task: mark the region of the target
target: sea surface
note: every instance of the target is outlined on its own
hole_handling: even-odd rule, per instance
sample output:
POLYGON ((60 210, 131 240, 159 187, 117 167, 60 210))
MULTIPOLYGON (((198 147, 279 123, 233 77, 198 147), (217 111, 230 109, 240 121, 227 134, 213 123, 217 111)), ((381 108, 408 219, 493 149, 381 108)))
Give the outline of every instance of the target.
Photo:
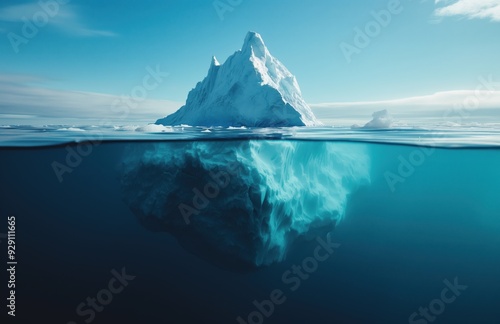
POLYGON ((479 127, 408 128, 381 130, 338 128, 315 128, 237 129, 147 126, 11 126, 0 127, 0 237, 1 259, 6 267, 8 217, 15 216, 16 255, 15 318, 7 314, 9 272, 1 271, 2 323, 337 323, 342 324, 439 323, 500 324, 500 129, 479 127), (220 169, 234 159, 244 168, 231 174, 231 184, 207 195, 203 189, 216 166, 220 169), (185 213, 175 214, 178 205, 191 202, 192 189, 198 188, 208 196, 191 215, 191 224, 181 222, 185 213), (265 215, 257 225, 247 218, 265 215))

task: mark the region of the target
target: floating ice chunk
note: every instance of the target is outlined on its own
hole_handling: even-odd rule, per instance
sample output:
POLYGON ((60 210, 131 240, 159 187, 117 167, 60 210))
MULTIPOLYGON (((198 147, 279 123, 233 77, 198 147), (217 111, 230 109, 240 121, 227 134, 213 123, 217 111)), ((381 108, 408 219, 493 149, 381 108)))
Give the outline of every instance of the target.
POLYGON ((376 129, 382 129, 389 128, 392 126, 392 122, 393 122, 392 118, 387 110, 381 110, 383 111, 378 111, 373 113, 373 116, 372 114, 373 119, 364 126, 363 128, 376 129))
POLYGON ((85 130, 80 128, 74 127, 66 127, 68 128, 63 128, 57 129, 57 131, 61 131, 76 132, 85 132, 85 130))
POLYGON ((147 124, 149 125, 139 127, 135 130, 140 132, 155 133, 168 132, 172 132, 174 131, 172 127, 154 124, 147 124))

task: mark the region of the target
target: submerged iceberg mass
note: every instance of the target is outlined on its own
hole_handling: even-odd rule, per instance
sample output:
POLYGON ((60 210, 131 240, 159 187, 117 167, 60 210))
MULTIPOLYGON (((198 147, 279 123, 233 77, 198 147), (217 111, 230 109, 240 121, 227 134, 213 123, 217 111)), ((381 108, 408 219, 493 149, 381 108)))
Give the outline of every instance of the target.
POLYGON ((189 94, 185 105, 174 113, 162 119, 157 120, 156 123, 168 126, 173 126, 182 124, 196 126, 228 126, 267 127, 296 126, 318 126, 322 125, 316 118, 307 103, 303 100, 299 86, 296 79, 281 62, 271 55, 260 35, 254 32, 249 32, 245 39, 242 49, 230 56, 224 64, 220 65, 216 58, 212 57, 212 62, 206 78, 195 87, 189 94))
POLYGON ((122 163, 122 184, 126 202, 145 227, 157 231, 166 231, 174 235, 184 248, 209 261, 228 268, 240 268, 256 267, 282 261, 293 242, 299 238, 311 238, 331 232, 336 224, 344 216, 349 195, 359 186, 369 182, 369 157, 364 144, 304 141, 275 141, 252 140, 238 141, 168 142, 134 145, 127 150, 122 163))

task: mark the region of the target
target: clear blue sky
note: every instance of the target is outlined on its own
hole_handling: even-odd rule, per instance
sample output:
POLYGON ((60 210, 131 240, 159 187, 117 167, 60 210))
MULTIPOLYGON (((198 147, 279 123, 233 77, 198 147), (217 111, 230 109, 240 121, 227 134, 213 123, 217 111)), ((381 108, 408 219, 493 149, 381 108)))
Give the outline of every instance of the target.
MULTIPOLYGON (((352 61, 348 63, 340 47, 343 42, 353 44, 356 26, 363 29, 374 19, 369 12, 387 9, 392 1, 384 0, 286 0, 222 0, 218 3, 235 3, 230 10, 219 15, 212 0, 151 0, 139 1, 97 0, 73 1, 61 5, 56 15, 49 18, 48 24, 38 28, 38 34, 20 45, 16 54, 8 35, 13 32, 22 37, 23 16, 30 18, 40 10, 36 2, 3 0, 0 6, 0 74, 7 78, 21 75, 32 79, 31 85, 55 90, 92 92, 115 95, 128 94, 133 87, 141 82, 147 66, 158 66, 170 76, 157 88, 148 94, 149 98, 184 102, 188 91, 204 77, 209 67, 211 56, 215 54, 221 63, 236 50, 240 48, 247 31, 252 30, 261 34, 271 52, 287 66, 297 77, 306 101, 311 103, 380 100, 431 94, 438 91, 475 89, 479 75, 500 75, 500 18, 499 7, 473 9, 464 9, 471 0, 434 1, 400 0, 399 13, 391 15, 391 21, 372 37, 369 45, 350 57, 352 61)), ((480 6, 485 0, 472 0, 480 6)))

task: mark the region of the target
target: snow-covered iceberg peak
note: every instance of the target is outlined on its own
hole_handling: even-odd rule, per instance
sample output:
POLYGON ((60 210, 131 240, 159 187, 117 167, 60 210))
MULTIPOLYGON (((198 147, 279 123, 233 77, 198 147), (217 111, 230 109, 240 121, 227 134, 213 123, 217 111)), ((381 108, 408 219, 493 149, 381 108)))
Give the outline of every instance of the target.
POLYGON ((209 72, 210 75, 211 70, 218 68, 220 65, 220 64, 215 56, 213 56, 212 59, 211 66, 209 72))
POLYGON ((282 63, 272 56, 260 35, 254 32, 249 32, 246 37, 242 48, 227 59, 221 66, 215 57, 213 57, 207 77, 194 88, 189 94, 185 105, 176 112, 156 122, 157 124, 170 125, 188 124, 194 126, 238 126, 261 127, 298 126, 317 126, 321 125, 303 99, 297 80, 282 63))
POLYGON ((244 43, 244 44, 241 50, 244 54, 248 51, 253 51, 253 53, 248 53, 256 57, 263 58, 270 54, 260 34, 259 34, 255 32, 249 32, 246 37, 244 43))

